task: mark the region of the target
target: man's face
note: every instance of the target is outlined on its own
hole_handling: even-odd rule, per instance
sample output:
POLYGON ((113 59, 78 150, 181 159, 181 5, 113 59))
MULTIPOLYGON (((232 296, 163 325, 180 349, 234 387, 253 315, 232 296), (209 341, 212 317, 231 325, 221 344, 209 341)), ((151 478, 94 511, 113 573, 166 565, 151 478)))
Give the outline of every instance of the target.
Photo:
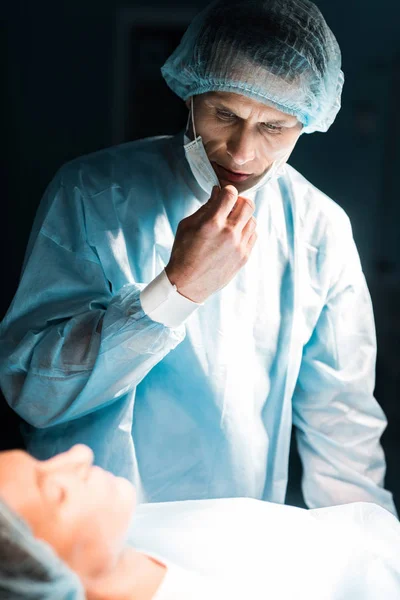
MULTIPOLYGON (((252 187, 261 179, 273 162, 290 154, 301 133, 302 126, 295 117, 239 94, 224 92, 210 92, 193 97, 196 135, 201 135, 207 155, 222 187, 232 183, 240 193, 252 187)), ((190 108, 190 101, 186 103, 190 108)))

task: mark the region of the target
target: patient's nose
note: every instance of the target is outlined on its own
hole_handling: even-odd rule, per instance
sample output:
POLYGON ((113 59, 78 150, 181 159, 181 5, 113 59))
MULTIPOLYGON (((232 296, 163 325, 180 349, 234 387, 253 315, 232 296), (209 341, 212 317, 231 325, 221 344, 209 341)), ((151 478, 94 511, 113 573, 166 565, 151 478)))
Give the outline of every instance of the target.
POLYGON ((56 472, 62 472, 66 470, 72 470, 84 473, 92 466, 94 457, 93 452, 88 446, 78 444, 74 446, 69 450, 58 455, 42 463, 42 468, 47 471, 56 472))

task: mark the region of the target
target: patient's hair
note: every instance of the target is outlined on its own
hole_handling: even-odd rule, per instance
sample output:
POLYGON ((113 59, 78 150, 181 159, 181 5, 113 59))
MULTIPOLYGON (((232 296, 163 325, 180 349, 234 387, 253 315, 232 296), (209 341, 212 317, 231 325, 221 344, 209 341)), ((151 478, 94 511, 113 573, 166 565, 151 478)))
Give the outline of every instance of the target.
POLYGON ((0 600, 84 600, 85 594, 81 583, 76 574, 72 572, 46 543, 35 539, 28 525, 18 516, 0 499, 0 600))

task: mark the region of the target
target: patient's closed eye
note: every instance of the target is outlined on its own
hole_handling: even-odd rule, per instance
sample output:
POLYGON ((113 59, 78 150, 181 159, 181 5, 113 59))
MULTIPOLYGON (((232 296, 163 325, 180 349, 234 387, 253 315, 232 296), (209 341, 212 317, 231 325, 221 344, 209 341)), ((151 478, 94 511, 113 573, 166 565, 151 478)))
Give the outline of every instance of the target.
POLYGON ((58 504, 62 503, 65 497, 65 488, 53 473, 49 473, 44 471, 39 470, 37 474, 37 480, 39 489, 46 500, 53 504, 58 504))

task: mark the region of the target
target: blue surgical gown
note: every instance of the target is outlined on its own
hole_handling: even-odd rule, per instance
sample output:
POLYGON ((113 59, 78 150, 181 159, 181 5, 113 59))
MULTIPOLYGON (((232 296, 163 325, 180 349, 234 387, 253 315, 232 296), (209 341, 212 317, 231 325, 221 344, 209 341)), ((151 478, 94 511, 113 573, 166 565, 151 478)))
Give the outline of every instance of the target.
POLYGON ((23 431, 29 452, 44 459, 81 441, 92 447, 98 464, 133 481, 142 502, 245 496, 282 503, 285 497, 292 422, 297 426, 297 440, 304 468, 303 491, 309 508, 355 501, 373 501, 395 512, 391 494, 383 488, 385 461, 379 439, 386 425, 385 416, 373 396, 376 347, 372 307, 348 219, 343 210, 287 165, 282 174, 254 193, 259 238, 248 262, 227 286, 207 300, 182 326, 173 329, 151 320, 141 307, 140 292, 168 262, 178 222, 198 209, 208 198, 196 182, 184 157, 182 133, 132 142, 76 159, 59 170, 44 196, 31 234, 19 289, 1 327, 0 381, 9 405, 26 421, 23 431))

